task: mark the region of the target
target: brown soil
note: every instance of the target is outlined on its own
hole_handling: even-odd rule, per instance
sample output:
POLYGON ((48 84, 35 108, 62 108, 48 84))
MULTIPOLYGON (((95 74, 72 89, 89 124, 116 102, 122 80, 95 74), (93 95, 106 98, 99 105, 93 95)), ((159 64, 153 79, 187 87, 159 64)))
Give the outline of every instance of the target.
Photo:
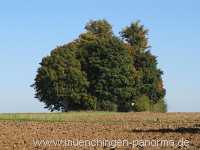
POLYGON ((154 150, 159 149, 183 149, 196 150, 200 149, 200 113, 168 113, 164 114, 160 113, 123 113, 118 115, 115 114, 110 116, 99 116, 94 119, 82 120, 59 122, 47 122, 25 121, 0 121, 0 150, 46 150, 58 150, 79 149, 79 150, 86 149, 107 149, 111 150, 118 149, 150 149, 154 150), (63 143, 59 145, 58 141, 75 140, 73 141, 80 140, 107 140, 111 141, 116 140, 128 140, 131 142, 134 140, 173 140, 176 142, 180 140, 184 141, 188 140, 190 145, 184 147, 183 145, 179 146, 175 145, 175 146, 170 145, 161 147, 161 146, 156 147, 155 145, 147 146, 142 145, 137 143, 134 147, 130 144, 129 146, 125 145, 123 146, 119 144, 117 147, 108 146, 69 146, 63 143), (44 140, 45 142, 50 141, 50 144, 46 143, 41 143, 39 144, 33 143, 39 141, 44 140), (56 142, 58 143, 52 143, 52 141, 56 142))

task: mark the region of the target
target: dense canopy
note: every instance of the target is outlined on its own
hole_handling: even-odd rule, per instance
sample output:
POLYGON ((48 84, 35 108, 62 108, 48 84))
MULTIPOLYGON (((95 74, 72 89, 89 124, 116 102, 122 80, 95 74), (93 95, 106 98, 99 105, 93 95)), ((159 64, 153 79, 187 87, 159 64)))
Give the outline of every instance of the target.
POLYGON ((163 85, 162 76, 163 72, 157 67, 157 61, 155 56, 150 51, 150 47, 148 44, 147 30, 138 21, 123 29, 120 33, 121 37, 115 36, 112 31, 112 26, 105 20, 97 20, 95 21, 91 21, 85 25, 86 32, 82 33, 77 39, 67 44, 58 47, 53 50, 50 55, 43 58, 37 73, 33 86, 36 92, 35 96, 42 102, 44 102, 46 107, 51 111, 89 110, 110 111, 157 111, 166 112, 166 104, 164 100, 165 92, 163 85))

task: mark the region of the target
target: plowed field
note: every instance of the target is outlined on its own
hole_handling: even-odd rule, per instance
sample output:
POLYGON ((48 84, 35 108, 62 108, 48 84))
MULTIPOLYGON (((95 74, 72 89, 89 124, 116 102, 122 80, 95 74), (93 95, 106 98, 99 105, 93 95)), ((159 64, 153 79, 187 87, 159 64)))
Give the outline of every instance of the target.
POLYGON ((76 149, 80 150, 97 149, 99 150, 104 149, 112 150, 117 149, 129 150, 130 149, 148 149, 152 150, 161 149, 179 149, 200 150, 200 113, 121 113, 97 112, 70 112, 68 113, 64 113, 18 114, 0 114, 0 150, 57 150, 57 149, 61 150, 76 149))

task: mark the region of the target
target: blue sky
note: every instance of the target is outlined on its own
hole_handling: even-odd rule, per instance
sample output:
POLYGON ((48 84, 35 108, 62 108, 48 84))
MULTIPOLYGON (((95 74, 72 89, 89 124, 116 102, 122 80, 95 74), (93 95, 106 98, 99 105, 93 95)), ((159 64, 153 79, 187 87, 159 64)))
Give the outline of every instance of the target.
POLYGON ((43 104, 34 98, 34 91, 30 86, 33 82, 39 63, 43 57, 49 54, 51 50, 57 46, 68 42, 76 38, 84 29, 85 24, 91 19, 107 19, 113 25, 113 29, 116 34, 123 28, 128 25, 133 21, 140 20, 149 30, 149 41, 152 47, 152 53, 158 56, 159 67, 164 71, 164 84, 167 91, 166 99, 168 104, 169 111, 189 112, 196 111, 200 111, 200 58, 200 1, 196 0, 170 0, 166 1, 154 0, 142 0, 138 1, 132 0, 58 0, 51 1, 43 0, 21 0, 15 1, 7 0, 5 1, 0 1, 0 93, 0 112, 43 112, 48 110, 43 109, 43 104))

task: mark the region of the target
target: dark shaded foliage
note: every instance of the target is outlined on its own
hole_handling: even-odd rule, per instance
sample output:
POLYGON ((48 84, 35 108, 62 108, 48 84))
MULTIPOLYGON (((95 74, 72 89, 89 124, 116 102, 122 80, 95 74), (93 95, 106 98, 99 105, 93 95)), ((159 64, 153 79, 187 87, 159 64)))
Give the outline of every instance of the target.
POLYGON ((115 36, 112 31, 112 26, 105 20, 98 20, 96 21, 90 21, 85 28, 87 32, 80 34, 79 38, 65 45, 58 47, 51 52, 50 56, 44 57, 41 62, 33 86, 36 92, 35 96, 42 102, 44 102, 47 108, 52 111, 56 110, 60 111, 79 110, 95 110, 118 111, 146 111, 146 109, 134 108, 132 104, 138 100, 141 100, 141 96, 146 96, 149 102, 155 104, 165 97, 165 91, 161 77, 162 71, 157 68, 157 62, 156 58, 148 49, 147 31, 139 22, 133 23, 130 27, 126 27, 121 33, 122 39, 115 36))

